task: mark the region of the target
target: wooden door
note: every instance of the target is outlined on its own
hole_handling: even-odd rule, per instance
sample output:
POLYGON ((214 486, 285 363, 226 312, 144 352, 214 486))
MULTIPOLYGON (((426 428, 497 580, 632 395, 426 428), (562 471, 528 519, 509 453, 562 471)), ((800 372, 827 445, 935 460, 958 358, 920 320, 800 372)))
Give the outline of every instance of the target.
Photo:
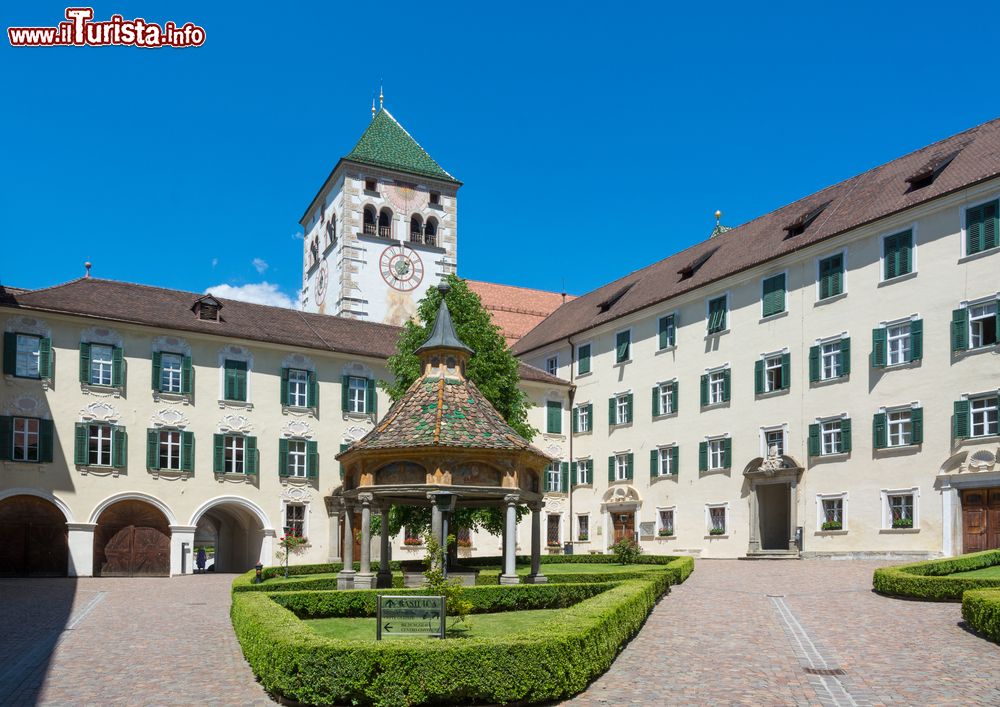
POLYGON ((60 510, 48 501, 34 496, 14 496, 0 503, 0 576, 66 576, 68 567, 68 536, 65 519, 60 510))
POLYGON ((992 488, 988 492, 986 515, 987 520, 986 539, 986 549, 996 549, 1000 548, 1000 488, 992 488))
POLYGON ((1000 488, 970 489, 962 492, 963 546, 963 552, 967 553, 1000 548, 1000 488))
POLYGON ((170 532, 164 515, 149 504, 139 501, 124 501, 111 506, 100 515, 95 533, 95 574, 106 577, 170 576, 170 532))
POLYGON ((634 513, 630 512, 628 513, 612 513, 613 527, 613 542, 616 543, 624 538, 635 540, 634 513))

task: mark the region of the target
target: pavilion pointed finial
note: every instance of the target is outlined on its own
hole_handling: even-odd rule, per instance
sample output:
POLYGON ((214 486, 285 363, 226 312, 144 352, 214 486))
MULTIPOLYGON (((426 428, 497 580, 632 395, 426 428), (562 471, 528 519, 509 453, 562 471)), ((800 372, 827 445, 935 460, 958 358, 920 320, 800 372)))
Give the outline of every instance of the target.
POLYGON ((415 352, 419 353, 433 349, 443 349, 461 352, 471 355, 475 352, 462 342, 455 331, 445 297, 452 287, 443 279, 437 287, 441 295, 441 300, 436 318, 430 336, 415 352))
POLYGON ((722 213, 720 209, 715 212, 716 223, 717 221, 717 226, 720 224, 721 220, 722 213))
POLYGON ((379 102, 379 106, 380 110, 383 107, 384 103, 384 96, 383 91, 382 84, 380 81, 379 102))
POLYGON ((373 94, 372 100, 371 111, 372 119, 374 120, 376 114, 375 99, 373 94))

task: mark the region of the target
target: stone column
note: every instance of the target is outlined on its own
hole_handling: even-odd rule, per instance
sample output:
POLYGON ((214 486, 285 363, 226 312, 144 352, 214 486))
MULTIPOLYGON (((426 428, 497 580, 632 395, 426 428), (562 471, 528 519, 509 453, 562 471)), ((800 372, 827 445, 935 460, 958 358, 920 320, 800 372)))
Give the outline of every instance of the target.
POLYGON ((338 575, 338 589, 353 589, 355 573, 353 569, 353 544, 354 540, 353 535, 353 507, 345 500, 343 506, 344 545, 342 554, 343 558, 343 568, 338 575))
POLYGON ((531 513, 531 570, 526 582, 535 584, 547 582, 547 578, 540 571, 541 538, 540 519, 540 513, 544 502, 537 502, 529 506, 531 513))
POLYGON ((516 550, 516 532, 517 516, 516 509, 519 498, 518 494, 504 495, 504 501, 506 505, 505 526, 506 551, 504 557, 504 568, 499 580, 501 584, 516 584, 520 582, 516 572, 515 560, 516 550))
POLYGON ((94 538, 95 523, 67 523, 69 552, 68 571, 68 577, 88 577, 93 576, 94 538))
POLYGON ((392 576, 390 568, 390 546, 389 523, 389 514, 390 506, 387 504, 381 507, 380 518, 380 545, 379 568, 375 585, 379 588, 390 588, 392 584, 392 576))
POLYGON ((193 546, 196 527, 192 526, 171 525, 169 528, 171 532, 170 545, 171 549, 170 556, 170 575, 176 575, 184 574, 193 574, 193 546), (183 557, 186 551, 187 557, 183 557))
POLYGON ((374 497, 372 493, 359 493, 358 500, 361 504, 361 526, 360 569, 354 580, 355 588, 364 589, 374 588, 375 577, 371 571, 371 508, 374 497))
POLYGON ((949 557, 959 554, 956 550, 956 545, 960 547, 961 539, 956 544, 955 522, 956 517, 961 518, 959 493, 950 483, 950 478, 945 477, 940 486, 942 497, 942 551, 945 557, 949 557))
POLYGON ((788 550, 794 552, 798 552, 798 546, 796 542, 797 518, 797 482, 793 479, 789 484, 789 516, 790 524, 789 541, 788 550))
POLYGON ((444 546, 442 540, 442 513, 438 505, 434 501, 433 497, 429 495, 432 501, 431 506, 432 515, 431 524, 431 536, 444 546))

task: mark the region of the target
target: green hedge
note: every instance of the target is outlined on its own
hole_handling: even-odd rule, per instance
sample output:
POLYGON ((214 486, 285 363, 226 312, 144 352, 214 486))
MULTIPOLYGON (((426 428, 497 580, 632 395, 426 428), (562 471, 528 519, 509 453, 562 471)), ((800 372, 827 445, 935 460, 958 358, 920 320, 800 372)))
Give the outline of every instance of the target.
POLYGON ((964 592, 962 599, 962 614, 963 618, 971 628, 994 642, 1000 643, 1000 589, 978 589, 964 592))
POLYGON ((1000 579, 951 577, 945 575, 979 569, 1000 564, 1000 550, 991 550, 949 558, 926 561, 877 569, 873 576, 873 586, 876 592, 888 595, 912 598, 928 601, 962 601, 963 592, 971 589, 1000 588, 1000 579))
MULTIPOLYGON (((508 611, 566 608, 610 589, 618 583, 612 582, 576 584, 493 586, 469 587, 462 590, 461 598, 472 603, 472 613, 490 613, 508 611)), ((294 613, 300 618, 361 617, 376 616, 378 595, 390 593, 394 595, 419 595, 428 593, 424 589, 381 590, 312 591, 269 594, 272 600, 294 613)))
POLYGON ((628 580, 561 611, 557 619, 540 623, 535 630, 501 639, 423 640, 374 642, 348 641, 318 635, 299 620, 293 612, 275 603, 271 596, 257 592, 234 592, 231 612, 234 628, 247 660, 267 691, 308 704, 373 704, 385 707, 430 703, 513 702, 538 702, 565 698, 583 690, 592 679, 609 668, 624 643, 638 631, 656 602, 669 588, 669 572, 650 572, 640 579, 628 580))

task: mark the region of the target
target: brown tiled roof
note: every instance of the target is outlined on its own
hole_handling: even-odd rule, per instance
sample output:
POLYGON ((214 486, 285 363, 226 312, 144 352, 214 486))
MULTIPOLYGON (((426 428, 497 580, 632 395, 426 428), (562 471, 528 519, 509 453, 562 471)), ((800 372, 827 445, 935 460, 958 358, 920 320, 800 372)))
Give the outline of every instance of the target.
POLYGON ((468 287, 477 294, 485 307, 490 313, 494 324, 500 327, 508 345, 512 346, 525 334, 536 326, 565 302, 575 299, 575 296, 534 289, 477 281, 467 280, 468 287))
MULTIPOLYGON (((74 315, 119 322, 321 350, 385 359, 396 352, 396 343, 400 329, 394 326, 220 298, 216 298, 222 305, 219 322, 199 320, 190 308, 203 294, 95 278, 81 278, 60 285, 36 290, 22 290, 0 286, 0 306, 74 315)), ((569 383, 531 366, 520 364, 520 376, 524 380, 565 386, 569 383)))
POLYGON ((404 395, 393 405, 378 426, 350 447, 349 451, 422 447, 470 447, 514 451, 529 450, 541 456, 547 456, 515 432, 503 419, 472 382, 457 378, 443 378, 435 376, 423 376, 414 382, 404 395))
POLYGON ((525 353, 666 300, 904 210, 1000 175, 1000 119, 996 119, 853 177, 698 244, 564 304, 514 345, 515 355, 525 353), (915 188, 906 179, 932 172, 954 152, 958 151, 927 187, 915 188), (822 205, 828 204, 799 235, 790 236, 786 229, 822 205), (680 273, 707 254, 707 259, 687 278, 680 273), (605 306, 618 294, 617 301, 605 306))

